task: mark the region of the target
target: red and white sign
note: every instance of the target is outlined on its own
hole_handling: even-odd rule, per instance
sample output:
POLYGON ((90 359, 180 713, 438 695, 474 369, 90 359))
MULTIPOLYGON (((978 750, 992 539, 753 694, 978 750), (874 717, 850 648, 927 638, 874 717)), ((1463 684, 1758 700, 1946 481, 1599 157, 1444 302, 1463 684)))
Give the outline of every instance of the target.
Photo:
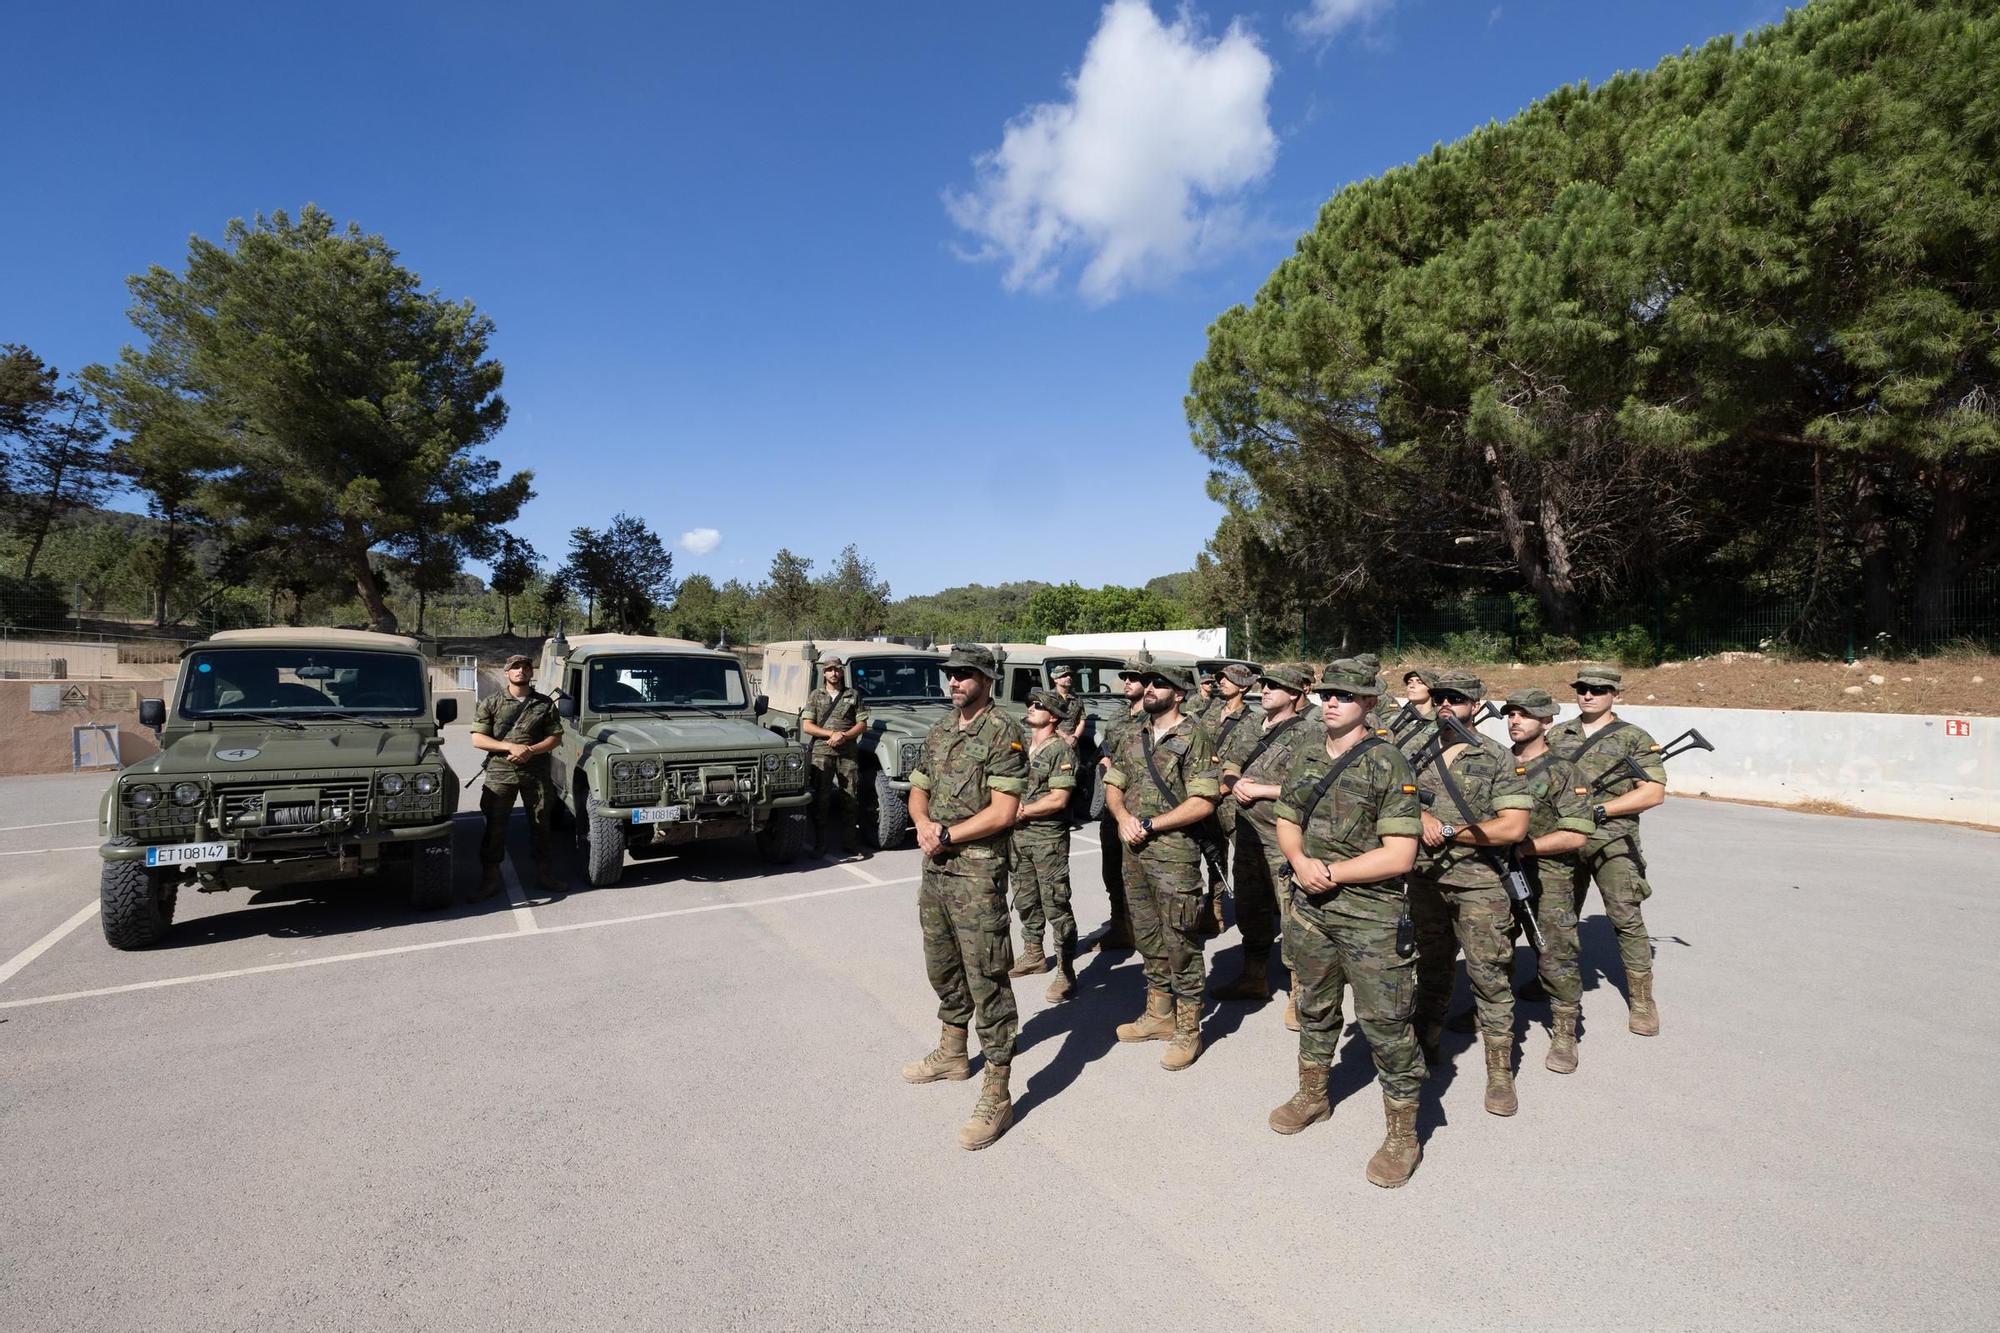
POLYGON ((1945 725, 1945 735, 1956 737, 1966 737, 1970 735, 1970 721, 1963 719, 1947 719, 1945 725))

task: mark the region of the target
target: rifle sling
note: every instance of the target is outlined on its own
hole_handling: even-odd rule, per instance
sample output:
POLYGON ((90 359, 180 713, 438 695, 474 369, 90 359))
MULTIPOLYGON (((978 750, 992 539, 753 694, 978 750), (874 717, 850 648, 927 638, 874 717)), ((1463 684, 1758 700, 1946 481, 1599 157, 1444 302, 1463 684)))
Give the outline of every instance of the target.
POLYGON ((1347 767, 1371 746, 1388 744, 1377 736, 1369 735, 1340 757, 1329 770, 1314 786, 1309 800, 1300 813, 1298 824, 1302 834, 1309 828, 1311 820, 1318 806, 1347 767))
POLYGON ((1255 763, 1284 732, 1304 719, 1295 714, 1266 731, 1243 762, 1242 768, 1244 773, 1248 772, 1255 763))
MULTIPOLYGON (((1444 732, 1441 728, 1425 761, 1435 765, 1443 788, 1458 810, 1465 823, 1464 828, 1476 827, 1479 821, 1451 774, 1444 758, 1444 732)), ((1484 862, 1495 872, 1504 875, 1507 868, 1498 855, 1487 848, 1473 847, 1467 849, 1478 859, 1484 862)), ((1448 843, 1438 853, 1446 850, 1452 845, 1448 843)))

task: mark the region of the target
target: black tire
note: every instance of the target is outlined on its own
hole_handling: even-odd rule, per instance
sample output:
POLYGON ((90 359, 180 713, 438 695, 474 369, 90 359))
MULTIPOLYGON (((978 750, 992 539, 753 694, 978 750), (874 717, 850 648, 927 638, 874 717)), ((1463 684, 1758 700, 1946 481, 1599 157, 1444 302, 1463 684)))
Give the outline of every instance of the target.
POLYGON ((766 863, 777 865, 789 864, 799 856, 805 844, 809 828, 808 817, 802 813, 786 810, 774 812, 763 828, 758 831, 756 838, 759 854, 766 863))
POLYGON ((878 769, 873 772, 873 803, 863 811, 863 832, 870 846, 879 850, 891 850, 901 844, 910 824, 905 799, 892 785, 887 775, 878 769))
POLYGON ((412 845, 406 874, 410 906, 417 911, 433 911, 449 906, 454 898, 454 863, 452 841, 448 836, 412 845))
POLYGON ((582 808, 576 821, 576 846, 579 858, 584 864, 587 882, 595 888, 615 885, 621 877, 625 859, 624 828, 619 821, 599 814, 599 801, 586 791, 581 802, 582 808))
POLYGON ((1106 792, 1102 771, 1093 768, 1088 777, 1090 785, 1090 796, 1088 804, 1088 814, 1091 821, 1100 819, 1104 811, 1106 792))
MULTIPOLYGON (((104 936, 112 948, 128 951, 149 947, 164 939, 172 922, 178 894, 178 875, 148 868, 143 861, 104 861, 101 871, 100 886, 101 922, 104 936)), ((136 846, 135 840, 122 836, 110 840, 116 846, 136 846)))

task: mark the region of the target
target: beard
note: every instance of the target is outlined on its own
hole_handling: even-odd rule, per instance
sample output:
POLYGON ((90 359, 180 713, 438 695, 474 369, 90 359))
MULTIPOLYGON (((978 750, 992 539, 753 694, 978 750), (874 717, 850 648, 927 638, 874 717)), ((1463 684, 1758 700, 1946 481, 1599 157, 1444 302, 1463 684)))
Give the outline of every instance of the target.
POLYGON ((1149 694, 1144 697, 1142 706, 1145 712, 1152 716, 1158 716, 1176 706, 1177 702, 1171 695, 1161 698, 1149 694))

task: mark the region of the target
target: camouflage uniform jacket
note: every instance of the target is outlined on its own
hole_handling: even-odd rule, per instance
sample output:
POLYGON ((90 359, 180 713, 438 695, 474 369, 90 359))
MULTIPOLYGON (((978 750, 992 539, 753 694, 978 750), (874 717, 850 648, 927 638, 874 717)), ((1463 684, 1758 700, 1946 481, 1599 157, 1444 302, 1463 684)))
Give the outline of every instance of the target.
MULTIPOLYGON (((1545 738, 1551 750, 1576 765, 1577 785, 1591 792, 1598 780, 1631 756, 1650 780, 1666 784, 1665 764, 1658 758, 1656 742, 1644 729, 1628 723, 1592 745, 1578 757, 1588 738, 1579 720, 1573 719, 1550 729, 1545 738)), ((1596 826, 1585 850, 1593 852, 1625 837, 1636 837, 1639 829, 1639 816, 1624 816, 1607 820, 1602 826, 1596 826)), ((1638 782, 1628 774, 1589 795, 1588 805, 1596 805, 1631 792, 1638 782)))
MULTIPOLYGON (((1104 781, 1124 792, 1124 809, 1136 819, 1154 818, 1177 807, 1189 797, 1219 798, 1219 777, 1204 729, 1193 719, 1185 717, 1163 735, 1154 740, 1150 720, 1143 715, 1122 734, 1104 781), (1147 742, 1152 740, 1152 762, 1169 791, 1154 782, 1147 766, 1147 742)), ((1144 847, 1145 854, 1160 860, 1194 863, 1200 860, 1199 846, 1189 829, 1179 829, 1157 833, 1144 847)))
POLYGON ((1419 756, 1430 744, 1439 731, 1434 719, 1420 718, 1415 723, 1407 725, 1399 735, 1393 734, 1389 738, 1401 751, 1407 760, 1414 764, 1419 756))
MULTIPOLYGON (((1025 734, 1018 722, 990 705, 970 725, 961 727, 955 711, 942 719, 927 734, 917 768, 911 773, 911 785, 928 793, 930 818, 945 825, 966 819, 988 806, 992 791, 1019 796, 1025 788, 1028 769, 1025 734)), ((1000 830, 987 838, 961 845, 968 851, 979 849, 992 856, 991 843, 1007 839, 1008 830, 1000 830)))
MULTIPOLYGON (((1224 776, 1283 786, 1298 750, 1319 743, 1323 749, 1324 728, 1296 715, 1275 727, 1245 723, 1235 728, 1217 757, 1224 776), (1252 761, 1251 757, 1261 744, 1263 749, 1252 761), (1270 738, 1270 744, 1262 745, 1266 738, 1270 738)), ((1275 802, 1267 799, 1239 806, 1240 816, 1257 824, 1264 833, 1274 835, 1277 818, 1275 802)))
MULTIPOLYGON (((1422 833, 1417 785, 1408 763, 1394 746, 1379 743, 1347 764, 1337 780, 1313 808, 1309 823, 1301 827, 1306 856, 1325 861, 1345 861, 1382 846, 1384 838, 1392 836, 1417 837, 1422 833)), ((1339 761, 1328 756, 1324 742, 1298 745, 1274 810, 1275 818, 1299 825, 1304 809, 1313 801, 1313 789, 1339 761)))
MULTIPOLYGON (((1484 822, 1503 810, 1533 810, 1535 800, 1509 752, 1492 739, 1481 736, 1479 745, 1461 745, 1448 765, 1453 782, 1473 813, 1470 821, 1446 792, 1437 762, 1425 763, 1416 776, 1420 789, 1432 795, 1427 807, 1437 820, 1464 828, 1473 822, 1484 822)), ((1498 864, 1504 857, 1503 849, 1482 849, 1453 843, 1419 852, 1418 871, 1427 879, 1456 888, 1482 888, 1500 885, 1498 864)))
POLYGON ((1247 696, 1236 710, 1230 712, 1221 702, 1217 701, 1199 721, 1199 725, 1208 733, 1208 741, 1211 753, 1219 759, 1230 741, 1237 735, 1247 731, 1257 731, 1258 715, 1249 706, 1247 696))
MULTIPOLYGON (((831 731, 842 732, 852 727, 856 721, 865 721, 859 692, 849 685, 832 694, 823 688, 815 689, 808 699, 801 717, 831 731)), ((813 737, 811 758, 815 766, 842 758, 852 758, 857 752, 858 737, 837 750, 830 748, 824 738, 813 737)))
MULTIPOLYGON (((1057 718, 1057 732, 1066 738, 1071 734, 1072 729, 1085 719, 1085 706, 1081 696, 1065 696, 1065 706, 1057 718)), ((1079 733, 1080 740, 1083 733, 1079 733)))
POLYGON ((1125 712, 1116 715, 1104 725, 1100 754, 1107 757, 1114 755, 1128 733, 1137 722, 1144 716, 1142 712, 1136 712, 1129 709, 1125 712))
MULTIPOLYGON (((478 703, 469 732, 512 743, 530 745, 560 734, 562 724, 553 699, 531 689, 519 700, 503 689, 478 703)), ((549 780, 551 776, 551 758, 544 752, 519 767, 501 755, 494 754, 484 766, 484 786, 495 787, 516 786, 523 775, 549 780)))
MULTIPOLYGON (((1073 790, 1076 782, 1076 758, 1074 748, 1058 733, 1039 746, 1029 745, 1025 785, 1020 797, 1023 807, 1049 796, 1052 792, 1073 790)), ((1016 827, 1015 836, 1025 841, 1057 841, 1067 829, 1067 812, 1060 809, 1056 814, 1037 818, 1016 827)))
MULTIPOLYGON (((1536 802, 1531 816, 1528 836, 1531 840, 1556 831, 1573 831, 1590 835, 1595 833, 1587 784, 1583 782, 1572 764, 1551 751, 1525 764, 1516 763, 1516 770, 1536 802)), ((1573 864, 1576 853, 1564 853, 1556 856, 1537 858, 1546 863, 1573 864)))

